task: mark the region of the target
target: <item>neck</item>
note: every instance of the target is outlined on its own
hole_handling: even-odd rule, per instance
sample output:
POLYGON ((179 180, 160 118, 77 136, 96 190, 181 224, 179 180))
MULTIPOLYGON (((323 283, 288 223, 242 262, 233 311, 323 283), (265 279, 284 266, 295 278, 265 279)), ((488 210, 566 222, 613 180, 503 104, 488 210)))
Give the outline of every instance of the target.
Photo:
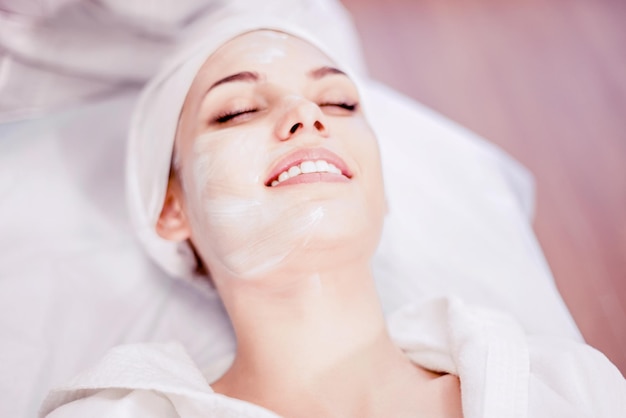
POLYGON ((399 367, 405 367, 409 362, 393 344, 387 333, 384 319, 370 270, 365 263, 361 265, 348 265, 339 270, 290 276, 289 285, 280 287, 265 285, 262 281, 234 283, 222 296, 236 334, 238 346, 234 364, 224 377, 213 385, 216 391, 263 405, 273 405, 269 399, 277 394, 283 399, 291 397, 301 399, 304 392, 321 399, 332 399, 332 394, 340 393, 342 400, 348 399, 352 391, 357 398, 380 387, 381 380, 399 367))
POLYGON ((383 316, 369 271, 361 268, 349 271, 320 273, 291 278, 289 286, 278 288, 268 288, 245 284, 237 285, 228 296, 225 304, 234 327, 238 343, 237 358, 255 365, 253 370, 260 372, 267 369, 273 377, 278 369, 275 363, 288 364, 304 363, 296 370, 301 378, 318 373, 321 368, 326 368, 342 358, 379 341, 386 334, 383 316))

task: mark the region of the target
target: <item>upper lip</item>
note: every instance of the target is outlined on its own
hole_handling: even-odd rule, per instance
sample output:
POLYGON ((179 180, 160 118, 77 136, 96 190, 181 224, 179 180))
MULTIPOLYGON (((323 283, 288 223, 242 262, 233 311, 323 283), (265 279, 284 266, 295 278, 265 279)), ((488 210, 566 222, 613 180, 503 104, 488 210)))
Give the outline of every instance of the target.
POLYGON ((291 167, 299 164, 305 161, 312 161, 323 160, 334 165, 341 170, 342 174, 348 178, 352 178, 352 173, 343 159, 333 152, 324 148, 306 148, 302 149, 299 149, 289 154, 282 158, 276 163, 274 165, 265 181, 265 185, 269 186, 273 180, 276 180, 279 175, 291 167))

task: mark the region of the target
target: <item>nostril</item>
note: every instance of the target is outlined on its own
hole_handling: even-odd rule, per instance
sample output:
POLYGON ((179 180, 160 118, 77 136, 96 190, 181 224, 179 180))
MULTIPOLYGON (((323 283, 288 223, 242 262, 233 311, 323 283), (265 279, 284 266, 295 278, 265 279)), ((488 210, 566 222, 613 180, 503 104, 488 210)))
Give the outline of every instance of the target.
POLYGON ((300 123, 296 123, 291 127, 290 132, 292 134, 293 134, 303 125, 300 123))
POLYGON ((325 129, 324 125, 319 121, 317 121, 314 123, 314 127, 320 132, 323 132, 325 129))

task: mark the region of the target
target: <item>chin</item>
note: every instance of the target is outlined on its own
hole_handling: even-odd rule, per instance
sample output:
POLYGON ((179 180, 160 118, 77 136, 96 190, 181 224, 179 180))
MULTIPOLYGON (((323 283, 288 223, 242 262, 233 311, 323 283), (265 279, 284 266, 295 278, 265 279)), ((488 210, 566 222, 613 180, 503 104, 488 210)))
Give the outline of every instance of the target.
POLYGON ((349 217, 344 210, 340 216, 333 216, 332 212, 327 213, 326 217, 312 230, 307 243, 303 247, 302 258, 310 258, 314 255, 318 255, 321 260, 325 259, 348 263, 361 259, 368 263, 375 252, 381 237, 384 216, 382 211, 375 213, 365 210, 361 207, 361 212, 349 212, 349 217))

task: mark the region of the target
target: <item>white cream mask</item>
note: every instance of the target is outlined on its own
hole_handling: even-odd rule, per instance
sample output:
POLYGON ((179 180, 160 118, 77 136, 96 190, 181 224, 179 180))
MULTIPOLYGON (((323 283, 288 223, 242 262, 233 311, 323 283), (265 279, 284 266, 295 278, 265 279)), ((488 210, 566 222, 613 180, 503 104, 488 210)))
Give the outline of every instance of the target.
MULTIPOLYGON (((302 269, 312 272, 353 257, 371 257, 378 240, 385 208, 378 151, 376 141, 362 114, 339 107, 358 100, 357 91, 345 75, 330 73, 318 79, 310 76, 310 71, 333 64, 322 53, 303 41, 282 33, 260 31, 243 35, 228 43, 208 60, 193 84, 181 118, 181 134, 177 141, 186 212, 193 243, 213 275, 252 280, 302 269), (337 159, 345 174, 333 173, 322 163, 323 174, 308 174, 275 187, 271 186, 272 169, 280 161, 299 152, 315 156, 301 166, 306 172, 311 162, 337 159), (249 71, 259 75, 259 81, 241 80, 221 88, 204 101, 206 85, 242 71, 249 71), (224 123, 214 121, 224 111, 250 111, 224 123)), ((290 167, 301 167, 298 159, 290 167)))

